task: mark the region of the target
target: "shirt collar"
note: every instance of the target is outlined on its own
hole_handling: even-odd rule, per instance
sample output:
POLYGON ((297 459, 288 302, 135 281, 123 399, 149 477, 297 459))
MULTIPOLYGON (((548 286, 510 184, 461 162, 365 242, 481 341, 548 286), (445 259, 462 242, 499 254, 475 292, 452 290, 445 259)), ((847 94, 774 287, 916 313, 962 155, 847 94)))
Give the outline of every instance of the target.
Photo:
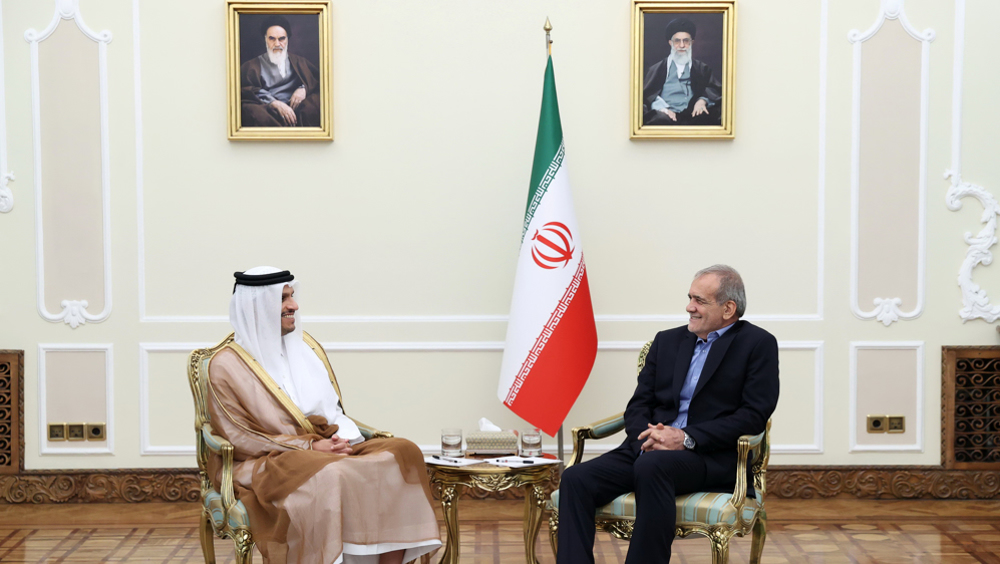
POLYGON ((706 339, 697 338, 697 343, 706 343, 710 344, 712 343, 732 328, 736 321, 726 326, 715 331, 709 333, 706 339))

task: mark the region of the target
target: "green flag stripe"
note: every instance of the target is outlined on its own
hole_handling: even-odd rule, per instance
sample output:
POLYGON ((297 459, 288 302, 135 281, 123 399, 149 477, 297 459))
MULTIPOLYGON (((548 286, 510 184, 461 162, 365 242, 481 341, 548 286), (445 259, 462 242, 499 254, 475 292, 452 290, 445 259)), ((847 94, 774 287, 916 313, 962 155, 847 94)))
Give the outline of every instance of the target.
POLYGON ((563 139, 556 90, 552 60, 550 55, 547 62, 544 80, 542 104, 526 208, 525 227, 530 222, 530 218, 548 183, 543 187, 543 180, 547 177, 551 167, 561 148, 563 139))
POLYGON ((564 146, 560 145, 556 154, 545 171, 545 173, 538 185, 529 194, 531 198, 528 203, 528 207, 526 211, 524 221, 522 233, 522 242, 532 220, 536 210, 540 204, 548 188, 562 164, 565 154, 564 146))

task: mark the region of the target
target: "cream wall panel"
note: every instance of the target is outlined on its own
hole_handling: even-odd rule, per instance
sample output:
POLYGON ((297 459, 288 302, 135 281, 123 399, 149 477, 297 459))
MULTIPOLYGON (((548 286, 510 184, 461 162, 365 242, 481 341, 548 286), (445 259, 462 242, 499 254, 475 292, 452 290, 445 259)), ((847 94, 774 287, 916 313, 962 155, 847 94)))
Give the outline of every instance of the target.
POLYGON ((29 29, 23 35, 30 46, 32 109, 36 209, 36 264, 39 313, 50 322, 63 321, 74 328, 88 321, 103 321, 111 313, 110 288, 109 153, 107 124, 106 47, 111 38, 110 32, 95 33, 85 25, 76 2, 58 2, 50 23, 43 30, 29 29), (48 189, 43 198, 43 178, 48 189))
POLYGON ((208 347, 213 343, 140 343, 139 393, 140 415, 140 455, 172 455, 195 456, 195 445, 193 427, 195 412, 187 374, 189 355, 194 349, 208 347))
POLYGON ((771 433, 772 453, 823 453, 823 347, 823 342, 781 342, 779 346, 780 395, 778 405, 772 417, 772 429, 771 433))
POLYGON ((889 20, 875 36, 864 44, 861 68, 861 112, 859 222, 859 305, 867 311, 874 303, 875 298, 898 297, 902 300, 901 309, 909 311, 917 304, 918 254, 920 178, 921 43, 913 39, 897 20, 889 20))
MULTIPOLYGON (((925 452, 852 452, 844 418, 850 409, 850 342, 892 340, 925 342, 923 412, 939 412, 941 345, 994 345, 997 333, 982 320, 961 324, 956 274, 968 247, 961 234, 979 231, 980 204, 972 200, 957 214, 942 204, 947 181, 938 176, 949 167, 955 1, 905 0, 906 14, 920 29, 933 28, 938 34, 930 53, 927 239, 927 306, 920 318, 888 328, 854 318, 850 309, 851 29, 865 29, 877 18, 878 0, 749 2, 741 7, 738 35, 738 138, 732 142, 628 141, 628 2, 546 0, 498 5, 447 0, 371 3, 334 0, 334 79, 336 143, 238 144, 225 141, 223 12, 213 3, 80 0, 91 28, 116 32, 108 53, 109 122, 116 316, 75 333, 40 318, 35 307, 35 264, 30 49, 22 34, 52 19, 53 2, 3 2, 4 91, 10 140, 8 168, 16 172, 17 207, 0 217, 5 269, 29 275, 7 277, 0 301, 0 346, 26 349, 27 389, 39 387, 37 343, 63 342, 86 331, 88 342, 115 343, 115 456, 40 455, 39 394, 27 394, 27 468, 193 467, 188 455, 143 456, 139 343, 215 343, 230 331, 225 320, 233 270, 266 263, 292 268, 302 282, 301 301, 306 316, 385 316, 372 323, 359 318, 307 319, 306 328, 322 342, 353 350, 332 352, 341 379, 376 378, 384 390, 365 389, 345 396, 349 413, 425 444, 437 444, 441 422, 413 410, 457 405, 456 422, 470 429, 483 414, 515 429, 525 425, 493 399, 537 119, 544 61, 541 24, 548 15, 554 23, 554 56, 572 180, 587 253, 602 348, 593 375, 565 424, 567 429, 622 410, 633 390, 635 353, 656 331, 683 323, 684 297, 693 271, 713 261, 731 261, 747 276, 751 316, 774 315, 756 321, 782 341, 823 342, 821 454, 774 453, 772 464, 938 464, 938 418, 924 417, 925 452), (181 107, 169 71, 180 67, 189 77, 198 102, 181 107), (206 315, 218 322, 148 323, 139 319, 206 315), (820 129, 824 75, 828 121, 824 137, 820 129), (146 295, 134 278, 145 256, 146 295), (389 111, 403 97, 414 110, 389 111), (821 51, 824 28, 828 34, 827 57, 821 51), (385 343, 413 349, 393 352, 385 343)), ((964 123, 967 179, 991 188, 998 171, 991 161, 990 94, 1000 88, 990 57, 995 4, 969 0, 964 123)), ((782 351, 783 394, 773 433, 783 446, 807 438, 806 425, 780 422, 808 416, 810 392, 809 350, 782 351)), ((177 446, 190 427, 185 415, 153 403, 149 446, 177 446), (171 437, 174 418, 186 428, 171 437)), ((150 386, 165 385, 179 351, 150 352, 150 386)), ((975 269, 985 288, 1000 287, 992 265, 975 269)), ((170 381, 181 407, 189 409, 182 382, 170 381)))
POLYGON ((14 201, 13 193, 8 183, 14 179, 13 174, 8 171, 8 150, 6 130, 6 104, 4 94, 6 90, 5 83, 3 44, 3 28, 2 7, 0 7, 0 213, 8 213, 13 209, 14 201))
POLYGON ((40 448, 41 454, 111 454, 113 450, 113 410, 109 408, 113 403, 113 378, 112 345, 38 344, 39 384, 38 388, 39 408, 38 413, 40 448), (47 441, 47 425, 51 423, 106 423, 106 441, 47 441))
POLYGON ((852 370, 852 394, 851 417, 852 451, 900 450, 923 451, 923 372, 924 368, 923 343, 915 342, 857 342, 851 344, 852 370), (902 415, 906 417, 905 433, 867 433, 867 415, 902 415))
MULTIPOLYGON (((322 315, 502 315, 506 313, 533 141, 543 60, 539 52, 509 46, 537 30, 525 23, 535 4, 499 5, 444 3, 435 8, 403 2, 337 5, 334 14, 336 143, 290 145, 233 143, 208 133, 211 121, 224 114, 221 60, 206 61, 191 69, 191 80, 206 85, 205 99, 218 101, 181 114, 155 111, 168 100, 173 79, 169 73, 143 73, 143 179, 147 305, 148 315, 225 315, 225 303, 176 270, 192 248, 215 249, 215 259, 205 266, 205 280, 226 280, 232 271, 263 262, 293 268, 305 280, 323 280, 323 294, 314 293, 314 313, 322 315), (394 105, 404 83, 406 103, 421 110, 398 113, 381 128, 373 119, 394 105), (189 172, 182 183, 173 182, 177 153, 183 154, 189 172), (378 27, 362 29, 347 23, 359 19, 380 21, 378 27), (356 45, 365 45, 364 60, 345 55, 356 45), (299 251, 291 251, 282 235, 285 224, 299 251), (391 70, 364 61, 393 61, 391 70), (247 227, 274 224, 276 230, 247 227)), ((585 9, 563 9, 557 52, 576 53, 555 64, 563 86, 561 103, 583 235, 588 241, 588 256, 598 315, 682 314, 682 302, 649 301, 661 292, 683 296, 693 271, 709 262, 726 261, 741 265, 750 279, 765 284, 783 276, 804 280, 779 298, 758 295, 752 314, 815 315, 817 308, 817 145, 800 143, 800 137, 817 140, 818 119, 794 121, 795 131, 772 129, 760 113, 745 112, 747 134, 734 142, 689 144, 634 143, 616 133, 626 121, 627 61, 609 68, 608 44, 627 53, 627 15, 612 3, 590 2, 585 9), (763 174, 782 155, 783 175, 768 179, 773 189, 754 193, 738 188, 748 176, 763 174), (715 201, 726 202, 733 219, 703 230, 700 208, 707 212, 715 201), (710 258, 670 251, 696 231, 701 245, 715 249, 710 258), (803 211, 778 223, 768 220, 769 211, 787 205, 803 211), (622 83, 595 78, 620 67, 622 83), (685 171, 664 179, 660 166, 685 171), (622 112, 594 112, 592 107, 610 105, 622 112), (612 291, 623 283, 637 286, 634 292, 612 291), (646 241, 645 252, 629 252, 637 241, 646 241), (712 166, 721 159, 735 160, 730 167, 712 166), (647 276, 628 276, 641 265, 647 276), (608 34, 602 42, 592 41, 597 32, 608 34), (631 229, 618 229, 626 217, 631 229), (618 16, 623 25, 607 27, 618 16)), ((195 3, 142 5, 142 69, 165 68, 203 48, 198 42, 174 42, 171 29, 188 24, 190 12, 205 13, 192 32, 210 38, 223 26, 222 15, 195 3)), ((818 50, 819 3, 786 2, 773 12, 748 15, 740 24, 751 29, 773 24, 773 17, 809 20, 810 26, 790 27, 795 40, 811 47, 788 53, 799 66, 815 65, 818 50)), ((789 112, 817 116, 819 72, 813 72, 787 86, 789 112)), ((744 42, 747 76, 766 72, 768 66, 756 54, 766 52, 770 40, 749 32, 744 42)), ((772 96, 766 83, 743 81, 748 100, 772 96)))
POLYGON ((98 65, 98 46, 70 22, 62 22, 47 40, 39 44, 39 85, 41 128, 41 170, 45 183, 42 214, 45 231, 43 254, 46 276, 45 283, 46 309, 53 312, 62 310, 60 302, 67 298, 86 299, 92 312, 104 309, 103 288, 103 265, 101 146, 93 140, 100 139, 100 91, 98 65))

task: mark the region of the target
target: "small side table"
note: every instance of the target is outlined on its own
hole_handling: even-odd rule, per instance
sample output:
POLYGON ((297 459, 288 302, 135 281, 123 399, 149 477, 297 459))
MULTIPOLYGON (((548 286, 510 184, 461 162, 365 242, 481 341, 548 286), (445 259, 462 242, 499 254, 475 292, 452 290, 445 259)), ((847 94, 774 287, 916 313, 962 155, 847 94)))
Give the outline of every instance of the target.
POLYGON ((442 466, 428 464, 430 482, 441 486, 441 503, 447 531, 446 547, 439 564, 458 564, 460 552, 457 502, 463 487, 471 487, 490 492, 499 492, 514 487, 523 487, 525 492, 524 536, 526 564, 538 564, 535 552, 536 541, 540 527, 544 506, 547 500, 544 491, 544 484, 551 480, 559 464, 548 464, 513 468, 488 464, 483 464, 461 467, 442 466))

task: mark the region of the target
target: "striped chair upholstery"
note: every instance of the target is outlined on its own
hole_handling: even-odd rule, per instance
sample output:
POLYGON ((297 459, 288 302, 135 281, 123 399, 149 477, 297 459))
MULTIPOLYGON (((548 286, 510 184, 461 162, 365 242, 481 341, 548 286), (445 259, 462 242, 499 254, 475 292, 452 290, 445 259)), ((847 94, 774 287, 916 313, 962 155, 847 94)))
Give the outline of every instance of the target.
MULTIPOLYGON (((766 471, 769 454, 769 440, 770 420, 766 430, 759 435, 739 437, 737 448, 739 460, 735 488, 732 493, 700 492, 679 496, 676 500, 676 535, 681 538, 694 534, 706 536, 712 542, 712 564, 728 564, 729 539, 733 536, 742 536, 752 532, 751 564, 759 564, 766 535, 766 514, 764 503, 766 488, 766 471), (751 452, 754 494, 751 498, 747 496, 747 460, 751 452)), ((630 539, 636 516, 635 493, 628 493, 597 509, 596 527, 621 539, 630 539)), ((625 429, 624 412, 615 416, 572 430, 574 453, 567 467, 581 462, 585 440, 610 437, 625 429)), ((549 523, 550 540, 554 554, 558 551, 559 490, 552 493, 548 508, 550 512, 549 523)), ((641 371, 651 344, 651 340, 641 349, 636 369, 641 371)))

